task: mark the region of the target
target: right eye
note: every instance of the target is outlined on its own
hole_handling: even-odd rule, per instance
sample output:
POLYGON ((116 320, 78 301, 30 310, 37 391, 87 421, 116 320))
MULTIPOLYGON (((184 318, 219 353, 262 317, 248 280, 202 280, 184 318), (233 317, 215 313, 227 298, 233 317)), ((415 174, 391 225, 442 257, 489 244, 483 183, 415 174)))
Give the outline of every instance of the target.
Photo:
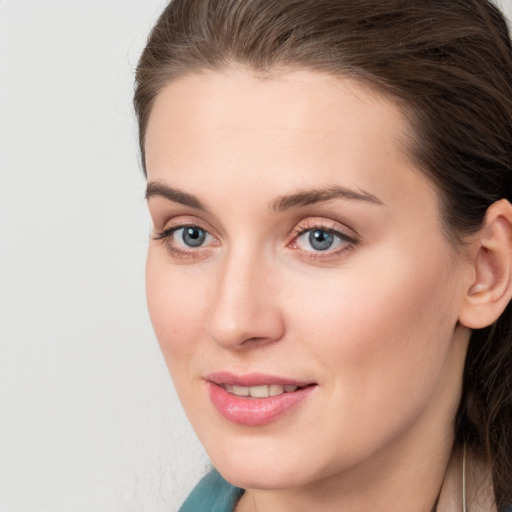
POLYGON ((199 226, 191 225, 179 225, 165 229, 154 237, 157 240, 161 240, 165 242, 171 254, 181 257, 194 256, 197 251, 215 243, 216 239, 207 231, 199 226))

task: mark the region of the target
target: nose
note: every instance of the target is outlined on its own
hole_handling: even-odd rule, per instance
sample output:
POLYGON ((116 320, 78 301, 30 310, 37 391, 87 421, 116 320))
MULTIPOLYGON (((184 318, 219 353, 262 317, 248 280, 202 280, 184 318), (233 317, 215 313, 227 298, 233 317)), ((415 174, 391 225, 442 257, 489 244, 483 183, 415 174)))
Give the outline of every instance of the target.
POLYGON ((240 350, 277 341, 283 336, 285 326, 280 306, 278 302, 278 280, 276 276, 277 269, 272 269, 272 264, 264 264, 261 258, 254 258, 250 259, 246 256, 234 254, 226 259, 216 281, 217 285, 213 293, 207 327, 208 333, 211 339, 224 348, 240 350))

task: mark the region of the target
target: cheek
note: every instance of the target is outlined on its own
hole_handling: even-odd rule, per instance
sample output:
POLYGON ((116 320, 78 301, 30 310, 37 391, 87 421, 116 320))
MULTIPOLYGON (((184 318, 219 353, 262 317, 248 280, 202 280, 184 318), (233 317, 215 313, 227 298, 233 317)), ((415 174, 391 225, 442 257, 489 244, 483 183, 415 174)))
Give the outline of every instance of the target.
POLYGON ((146 266, 146 293, 149 313, 154 330, 169 369, 173 374, 180 364, 191 359, 197 350, 197 340, 204 327, 207 308, 204 302, 204 290, 201 286, 201 281, 197 275, 170 264, 159 252, 149 248, 146 266))
MULTIPOLYGON (((438 262, 430 259, 430 267, 418 274, 418 259, 395 259, 393 264, 386 260, 386 265, 362 265, 365 270, 358 271, 354 266, 343 275, 334 276, 325 282, 308 282, 295 280, 294 285, 293 319, 289 317, 287 324, 294 325, 293 337, 300 346, 300 352, 319 372, 324 393, 330 404, 323 409, 325 439, 332 439, 332 465, 336 467, 386 445, 416 422, 418 418, 429 415, 430 403, 444 401, 453 390, 452 379, 459 379, 454 370, 450 371, 450 351, 457 316, 453 298, 457 292, 445 260, 441 257, 438 262), (352 439, 349 446, 339 439, 352 439), (304 297, 308 297, 308 307, 304 307, 304 297)), ((316 415, 310 427, 315 430, 316 415)))
POLYGON ((431 389, 440 373, 450 345, 457 318, 455 295, 457 291, 444 253, 437 261, 428 252, 428 266, 421 265, 426 257, 415 255, 399 258, 388 254, 372 262, 364 261, 345 270, 343 274, 319 283, 295 283, 295 315, 296 335, 307 345, 317 361, 334 377, 328 381, 333 385, 344 389, 334 390, 349 396, 352 390, 359 398, 363 395, 383 397, 382 393, 375 393, 375 389, 387 390, 390 401, 395 393, 419 393, 431 389), (309 308, 304 308, 300 298, 308 296, 309 308))

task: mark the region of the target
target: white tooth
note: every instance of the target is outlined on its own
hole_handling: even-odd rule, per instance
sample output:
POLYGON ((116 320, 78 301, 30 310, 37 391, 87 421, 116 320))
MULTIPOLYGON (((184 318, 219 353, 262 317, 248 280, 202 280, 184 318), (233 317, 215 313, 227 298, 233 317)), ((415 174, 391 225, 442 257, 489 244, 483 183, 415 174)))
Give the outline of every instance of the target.
POLYGON ((224 384, 222 386, 227 392, 232 393, 233 393, 233 387, 232 385, 224 384))
POLYGON ((267 385, 264 385, 260 386, 254 386, 249 388, 250 396, 252 397, 261 398, 268 397, 269 395, 269 386, 267 385))
POLYGON ((287 385, 285 386, 284 387, 284 391, 287 392, 287 393, 296 391, 298 388, 298 386, 292 385, 287 385))
POLYGON ((230 387, 232 387, 232 393, 238 396, 250 396, 249 389, 248 387, 235 386, 235 385, 230 387))
POLYGON ((284 387, 281 385, 270 385, 269 388, 269 392, 270 396, 275 396, 284 393, 284 387))

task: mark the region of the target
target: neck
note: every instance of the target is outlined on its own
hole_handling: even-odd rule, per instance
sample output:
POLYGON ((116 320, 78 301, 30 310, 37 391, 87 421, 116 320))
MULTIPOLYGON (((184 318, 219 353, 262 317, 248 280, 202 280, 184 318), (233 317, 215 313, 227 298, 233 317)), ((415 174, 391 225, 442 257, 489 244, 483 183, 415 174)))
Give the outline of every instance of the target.
POLYGON ((468 450, 464 453, 464 449, 454 450, 450 460, 439 498, 439 502, 436 512, 450 512, 454 511, 467 512, 496 512, 491 476, 488 465, 484 460, 468 450))

